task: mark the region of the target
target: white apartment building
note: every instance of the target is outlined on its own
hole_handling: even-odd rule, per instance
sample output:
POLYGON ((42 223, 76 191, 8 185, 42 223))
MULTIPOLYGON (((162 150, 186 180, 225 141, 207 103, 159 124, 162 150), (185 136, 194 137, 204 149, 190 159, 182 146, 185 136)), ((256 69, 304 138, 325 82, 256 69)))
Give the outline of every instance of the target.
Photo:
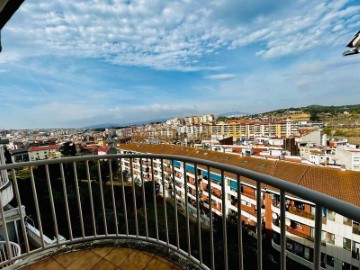
POLYGON ((359 148, 355 148, 340 146, 339 145, 336 149, 335 157, 336 161, 336 163, 341 165, 343 168, 347 170, 360 171, 360 150, 359 148))
POLYGON ((29 160, 31 161, 48 159, 59 158, 62 156, 61 152, 59 151, 60 145, 47 145, 45 146, 34 146, 30 147, 28 151, 29 153, 29 160))
POLYGON ((291 127, 293 122, 289 121, 277 122, 258 122, 254 121, 250 122, 237 122, 237 121, 225 123, 219 123, 215 125, 211 126, 211 135, 223 135, 228 137, 231 136, 236 140, 239 139, 252 139, 264 137, 289 138, 292 134, 292 130, 291 127))

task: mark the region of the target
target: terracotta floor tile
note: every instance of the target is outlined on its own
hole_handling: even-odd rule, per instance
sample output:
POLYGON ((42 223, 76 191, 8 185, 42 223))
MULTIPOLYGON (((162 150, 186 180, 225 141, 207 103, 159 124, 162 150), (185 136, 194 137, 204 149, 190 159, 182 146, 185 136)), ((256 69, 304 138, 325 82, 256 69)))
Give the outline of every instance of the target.
POLYGON ((87 250, 84 255, 77 259, 71 265, 66 268, 69 270, 89 270, 101 260, 101 257, 98 255, 92 252, 87 250))
POLYGON ((146 270, 172 270, 172 267, 170 265, 163 262, 155 258, 153 258, 147 265, 145 269, 146 270))
POLYGON ((182 269, 163 258, 150 253, 128 248, 95 248, 97 249, 79 251, 58 255, 36 263, 32 265, 23 266, 22 270, 141 270, 145 269, 150 270, 178 270, 182 269))
POLYGON ((54 260, 49 263, 43 268, 41 269, 52 270, 65 270, 67 269, 55 260, 54 260))
MULTIPOLYGON (((34 269, 39 270, 46 269, 45 267, 53 261, 53 258, 48 258, 50 259, 43 260, 31 265, 27 266, 26 265, 26 269, 27 269, 36 270, 34 269)), ((24 269, 23 267, 22 269, 24 269)))
POLYGON ((154 256, 151 256, 142 252, 136 251, 135 251, 126 258, 121 265, 120 264, 121 269, 141 270, 145 268, 145 267, 149 262, 152 258, 154 256))
POLYGON ((102 259, 92 268, 90 269, 93 270, 115 270, 119 268, 115 265, 104 259, 102 259))
POLYGON ((53 257, 55 260, 65 267, 67 267, 71 264, 76 260, 80 259, 81 257, 87 253, 87 251, 74 251, 76 252, 71 252, 63 254, 59 254, 59 255, 53 257))
POLYGON ((116 265, 116 266, 120 266, 123 261, 132 253, 136 251, 135 250, 127 248, 115 248, 117 249, 113 249, 108 255, 107 254, 104 258, 110 262, 116 265))
POLYGON ((114 249, 111 247, 107 247, 103 248, 99 248, 91 249, 91 251, 97 254, 103 258, 104 257, 112 251, 114 249))
POLYGON ((156 255, 154 255, 154 258, 158 260, 167 264, 171 265, 173 264, 164 258, 156 255))

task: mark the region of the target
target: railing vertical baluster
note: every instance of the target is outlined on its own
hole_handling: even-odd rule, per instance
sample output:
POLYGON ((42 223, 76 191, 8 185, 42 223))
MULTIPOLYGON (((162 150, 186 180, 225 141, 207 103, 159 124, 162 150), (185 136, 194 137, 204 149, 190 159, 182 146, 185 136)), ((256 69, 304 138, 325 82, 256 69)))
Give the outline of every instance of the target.
POLYGON ((123 177, 124 177, 122 166, 123 161, 122 160, 120 157, 120 170, 121 178, 120 176, 121 181, 121 185, 122 199, 124 215, 125 231, 127 236, 129 235, 128 218, 127 213, 126 198, 124 185, 124 181, 123 177))
MULTIPOLYGON (((5 242, 6 252, 8 254, 8 258, 11 258, 10 243, 9 236, 7 228, 7 226, 2 225, 3 233, 3 237, 5 238, 5 242)), ((3 225, 4 224, 6 224, 6 220, 4 212, 5 212, 3 207, 1 197, 0 199, 0 212, 3 225)), ((4 255, 3 253, 4 258, 6 258, 6 255, 4 250, 4 255)), ((5 259, 4 260, 1 261, 5 261, 5 259)), ((0 250, 1 252, 1 248, 0 250)))
POLYGON ((258 270, 262 270, 263 269, 262 260, 262 221, 261 212, 262 206, 261 189, 261 185, 260 181, 257 181, 256 186, 257 186, 256 191, 257 214, 256 232, 257 234, 257 268, 258 270))
POLYGON ((318 204, 316 204, 315 213, 315 233, 314 252, 314 270, 320 270, 321 252, 321 244, 322 224, 322 207, 318 204))
POLYGON ((199 182, 197 168, 197 164, 194 164, 195 178, 195 184, 196 200, 197 218, 198 239, 199 251, 199 259, 201 265, 203 263, 202 250, 202 244, 201 229, 200 210, 199 188, 199 182))
POLYGON ((32 190, 35 206, 37 220, 40 233, 41 245, 44 250, 45 247, 44 240, 44 236, 42 227, 41 216, 37 194, 34 177, 33 172, 33 168, 31 165, 30 170, 30 178, 32 190))
POLYGON ((109 159, 109 170, 111 186, 111 193, 112 199, 113 213, 114 215, 115 231, 117 237, 119 233, 118 230, 118 226, 117 213, 115 201, 114 186, 113 174, 112 169, 112 164, 113 160, 111 159, 109 159))
POLYGON ((163 191, 163 195, 164 213, 165 223, 166 241, 168 247, 169 245, 169 236, 168 229, 167 212, 167 205, 166 198, 165 187, 164 170, 164 166, 163 159, 161 159, 161 169, 162 179, 163 191))
MULTIPOLYGON (((86 169, 88 181, 88 186, 90 201, 91 212, 92 218, 92 220, 93 232, 95 238, 97 234, 96 225, 95 215, 94 206, 93 196, 92 189, 92 185, 90 172, 89 167, 89 163, 90 162, 86 161, 86 169)), ((80 205, 81 205, 80 201, 79 204, 80 205)), ((81 210, 80 208, 79 211, 81 210)), ((77 189, 78 191, 78 188, 77 189)))
POLYGON ((103 215, 103 219, 105 234, 107 237, 108 233, 107 224, 106 213, 104 199, 103 185, 101 169, 100 160, 97 161, 98 172, 99 182, 100 192, 101 206, 103 215))
POLYGON ((242 228, 242 221, 241 194, 241 186, 240 175, 237 175, 237 211, 238 209, 237 217, 238 243, 239 259, 238 257, 239 263, 239 270, 242 270, 243 268, 243 247, 242 228))
POLYGON ((227 222, 226 203, 226 183, 223 170, 221 170, 221 185, 222 209, 222 215, 223 235, 223 241, 224 249, 223 247, 224 257, 224 269, 227 270, 228 268, 228 256, 227 237, 227 222))
POLYGON ((64 200, 65 206, 66 216, 68 227, 70 240, 73 240, 72 226, 71 225, 70 214, 68 202, 68 198, 66 186, 65 180, 65 176, 64 172, 63 163, 60 163, 60 168, 62 183, 63 190, 64 196, 64 200))
POLYGON ((172 165, 173 187, 175 210, 175 224, 176 242, 177 247, 178 251, 180 249, 179 236, 178 218, 177 204, 176 191, 176 186, 175 181, 176 183, 175 176, 174 160, 172 160, 172 165))
POLYGON ((135 182, 133 168, 133 160, 131 157, 130 162, 130 167, 132 179, 132 191, 134 207, 134 213, 135 223, 136 235, 138 238, 139 234, 138 220, 137 211, 136 195, 135 190, 135 182))
POLYGON ((82 233, 82 238, 85 238, 85 229, 84 225, 82 209, 80 195, 78 182, 78 178, 77 171, 76 162, 73 162, 74 178, 76 192, 78 208, 79 214, 80 222, 82 233))
POLYGON ((142 189, 143 205, 145 222, 145 226, 146 238, 150 237, 149 236, 148 224, 147 209, 146 200, 145 187, 145 183, 143 173, 143 166, 142 162, 143 162, 142 158, 140 158, 140 165, 141 177, 142 189))
MULTIPOLYGON (((30 251, 28 238, 26 230, 26 226, 24 221, 25 213, 23 213, 22 209, 21 205, 22 207, 21 199, 19 191, 15 169, 12 169, 13 180, 15 191, 16 199, 18 206, 19 213, 21 218, 20 219, 21 226, 24 239, 26 252, 29 253, 30 251)), ((5 222, 4 223, 5 225, 5 222)))
POLYGON ((280 223, 281 227, 280 240, 281 247, 280 260, 281 270, 286 270, 286 226, 285 222, 286 218, 285 203, 286 203, 285 192, 286 191, 282 190, 280 192, 280 223))
POLYGON ((59 244, 59 234, 57 220, 56 212, 54 202, 54 198, 53 198, 51 182, 50 178, 49 165, 47 164, 45 165, 46 173, 46 177, 48 189, 50 200, 51 209, 53 218, 55 234, 57 245, 59 244))
POLYGON ((188 196, 187 179, 186 162, 183 162, 184 169, 183 171, 184 185, 185 193, 184 191, 185 197, 185 207, 186 213, 185 211, 186 217, 186 226, 187 240, 188 256, 191 256, 191 245, 190 230, 189 217, 188 200, 188 196))
POLYGON ((212 195, 211 182, 210 171, 210 167, 207 167, 208 181, 208 186, 209 202, 210 220, 210 247, 211 265, 211 269, 214 270, 215 268, 215 263, 214 250, 214 246, 213 227, 213 222, 212 203, 212 195))
POLYGON ((154 211, 155 218, 155 222, 156 238, 159 242, 159 234, 158 221, 157 208, 156 191, 156 182, 154 176, 154 163, 152 158, 151 161, 151 169, 152 175, 153 193, 154 211))

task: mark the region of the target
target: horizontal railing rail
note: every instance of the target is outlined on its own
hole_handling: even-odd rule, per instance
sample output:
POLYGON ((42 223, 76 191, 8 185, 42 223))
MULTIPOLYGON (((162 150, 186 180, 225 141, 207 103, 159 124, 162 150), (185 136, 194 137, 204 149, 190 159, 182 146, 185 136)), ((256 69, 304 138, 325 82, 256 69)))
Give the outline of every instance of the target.
MULTIPOLYGON (((80 156, 12 164, 0 165, 0 171, 8 173, 13 184, 17 205, 23 205, 32 211, 39 234, 38 243, 39 248, 33 249, 28 237, 26 220, 21 219, 20 223, 24 241, 24 253, 18 258, 23 258, 55 246, 60 246, 98 239, 123 238, 147 241, 161 245, 183 255, 203 269, 215 269, 220 259, 221 269, 229 269, 229 255, 227 227, 227 219, 228 215, 226 190, 229 189, 224 173, 236 176, 237 187, 240 187, 244 177, 256 181, 256 204, 258 209, 263 205, 262 198, 264 192, 273 190, 280 193, 280 217, 281 245, 280 263, 281 269, 286 269, 286 248, 285 201, 288 194, 316 204, 313 269, 320 269, 322 220, 322 209, 326 208, 355 221, 360 222, 360 207, 313 190, 270 176, 262 174, 239 167, 197 158, 171 155, 135 154, 101 156, 80 156), (189 174, 186 165, 193 166, 195 173, 200 165, 202 170, 207 169, 207 176, 213 170, 220 171, 221 198, 217 201, 212 191, 203 196, 201 182, 197 173, 193 174, 195 184, 190 185, 186 179, 189 174), (18 180, 18 171, 25 168, 29 170, 27 187, 33 192, 31 198, 23 191, 18 180), (219 252, 214 242, 218 230, 222 235, 222 258, 219 259, 219 252), (174 161, 181 162, 183 173, 181 177, 178 169, 170 168, 174 161), (56 237, 53 244, 49 244, 43 240, 49 233, 56 237), (182 239, 179 225, 184 227, 187 236, 182 239), (176 185, 175 177, 184 179, 181 187, 176 185), (44 211, 42 203, 46 200, 50 208, 44 211), (53 225, 50 229, 43 225, 45 220, 53 225), (37 177, 44 179, 43 186, 39 186, 37 177), (207 202, 207 213, 204 212, 202 205, 207 202), (213 213, 217 214, 221 221, 214 220, 213 213), (59 240, 59 235, 64 235, 66 240, 59 240), (179 211, 178 207, 185 206, 185 211, 179 211), (143 166, 149 166, 149 170, 144 171, 143 166), (153 183, 145 188, 145 182, 153 183), (208 246, 202 244, 209 239, 208 246), (51 165, 59 165, 55 170, 51 165), (45 168, 38 172, 37 168, 45 168), (60 209, 59 204, 65 207, 60 209), (215 208, 213 204, 220 205, 215 208), (42 193, 37 193, 40 188, 42 193)), ((247 210, 241 204, 241 190, 237 188, 237 204, 235 216, 237 223, 237 254, 238 268, 243 270, 243 259, 242 212, 247 210)), ((254 210, 256 221, 255 227, 256 235, 257 269, 263 269, 262 239, 263 229, 263 212, 254 210)), ((10 246, 9 235, 6 226, 2 226, 6 246, 10 246)), ((212 181, 207 181, 207 190, 212 190, 212 181)), ((3 205, 0 205, 1 217, 4 212, 3 205)), ((9 259, 7 263, 15 260, 9 259)))

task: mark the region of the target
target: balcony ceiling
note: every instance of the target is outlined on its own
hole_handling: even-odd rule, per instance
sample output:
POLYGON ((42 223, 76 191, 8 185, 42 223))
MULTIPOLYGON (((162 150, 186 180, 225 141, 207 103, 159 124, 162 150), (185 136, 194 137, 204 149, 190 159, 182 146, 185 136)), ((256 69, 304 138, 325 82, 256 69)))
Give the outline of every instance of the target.
POLYGON ((20 6, 23 2, 25 0, 0 0, 0 31, 8 21, 20 6))

